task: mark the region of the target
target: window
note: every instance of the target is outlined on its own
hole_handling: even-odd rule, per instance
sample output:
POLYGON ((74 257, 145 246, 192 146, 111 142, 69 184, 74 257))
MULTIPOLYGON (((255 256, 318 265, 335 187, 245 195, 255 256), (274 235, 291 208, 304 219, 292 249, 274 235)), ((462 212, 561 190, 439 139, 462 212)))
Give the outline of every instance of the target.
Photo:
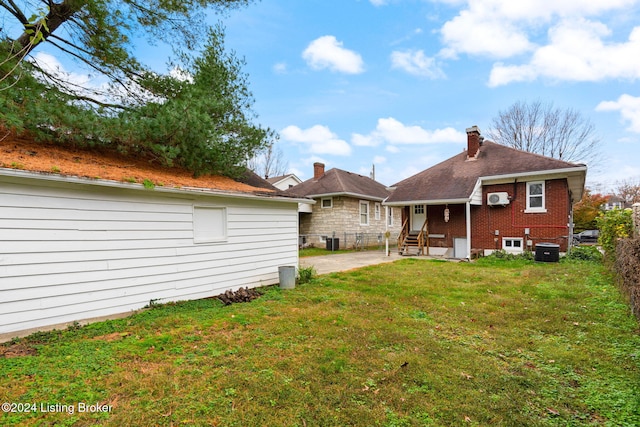
POLYGON ((517 254, 523 252, 523 238, 508 238, 504 237, 503 240, 503 248, 506 252, 511 253, 517 254))
POLYGON ((321 207, 324 208, 332 208, 332 198, 322 198, 321 201, 321 207))
POLYGON ((381 207, 380 203, 375 203, 374 208, 375 221, 376 220, 380 220, 381 218, 381 207))
POLYGON ((527 182, 527 207, 525 212, 546 212, 545 205, 545 184, 543 180, 538 182, 527 182))
POLYGON ((387 220, 387 224, 389 227, 393 227, 393 208, 391 207, 385 207, 386 211, 387 220))
POLYGON ((414 208, 414 214, 423 214, 425 213, 424 209, 424 205, 415 205, 414 208))
POLYGON ((360 201, 360 225, 369 225, 369 202, 367 201, 360 201))
POLYGON ((193 211, 193 219, 194 243, 204 243, 225 241, 227 237, 226 214, 226 209, 217 207, 208 207, 194 206, 193 211))

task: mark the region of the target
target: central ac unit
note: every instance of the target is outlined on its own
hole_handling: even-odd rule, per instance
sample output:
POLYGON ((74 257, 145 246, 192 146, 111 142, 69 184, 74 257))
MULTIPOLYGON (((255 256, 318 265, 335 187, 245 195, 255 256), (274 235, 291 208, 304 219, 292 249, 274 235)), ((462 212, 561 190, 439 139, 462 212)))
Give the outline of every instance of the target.
POLYGON ((488 193, 487 198, 487 202, 489 206, 502 205, 502 206, 510 204, 509 203, 509 196, 507 192, 495 192, 493 193, 488 193))

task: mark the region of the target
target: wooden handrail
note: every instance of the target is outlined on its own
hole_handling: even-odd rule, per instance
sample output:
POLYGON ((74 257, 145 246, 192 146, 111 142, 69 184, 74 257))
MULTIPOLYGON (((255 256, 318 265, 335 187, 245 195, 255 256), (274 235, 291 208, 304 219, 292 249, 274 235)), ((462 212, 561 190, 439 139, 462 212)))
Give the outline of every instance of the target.
MULTIPOLYGON (((426 218, 420 230, 420 232, 418 236, 418 242, 419 250, 422 255, 424 255, 425 239, 427 244, 428 245, 428 218, 426 218), (425 238, 426 235, 426 239, 425 238)), ((428 253, 428 246, 427 247, 427 255, 428 253)))
POLYGON ((405 237, 409 234, 408 231, 408 223, 409 219, 407 217, 404 222, 402 226, 401 231, 398 237, 397 246, 398 244, 398 249, 400 250, 404 241, 405 237))

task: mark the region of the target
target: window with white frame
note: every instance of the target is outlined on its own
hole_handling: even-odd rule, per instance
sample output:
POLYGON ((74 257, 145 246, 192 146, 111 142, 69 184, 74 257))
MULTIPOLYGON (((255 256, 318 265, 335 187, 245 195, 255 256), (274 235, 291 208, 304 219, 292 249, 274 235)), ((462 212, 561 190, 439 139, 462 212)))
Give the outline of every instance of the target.
POLYGON ((324 208, 332 208, 333 206, 332 202, 332 198, 328 197, 330 198, 322 198, 321 201, 321 207, 324 208))
POLYGON ((389 206, 385 207, 386 210, 387 224, 389 227, 393 227, 393 208, 389 206))
POLYGON ((511 253, 517 254, 522 253, 524 249, 522 244, 524 243, 522 238, 514 238, 504 237, 502 243, 502 247, 506 252, 511 253))
POLYGON ((379 203, 375 203, 374 208, 375 221, 376 220, 380 220, 381 218, 381 204, 379 203))
POLYGON ((423 214, 425 213, 424 206, 425 205, 415 205, 414 208, 414 214, 419 214, 417 215, 423 214))
POLYGON ((193 206, 193 221, 194 243, 207 243, 225 241, 227 238, 227 225, 226 208, 215 207, 193 206))
POLYGON ((527 182, 526 190, 527 201, 526 212, 546 212, 545 199, 545 181, 537 181, 535 182, 527 182))
POLYGON ((360 201, 359 205, 360 207, 360 225, 369 225, 369 202, 367 201, 360 201))

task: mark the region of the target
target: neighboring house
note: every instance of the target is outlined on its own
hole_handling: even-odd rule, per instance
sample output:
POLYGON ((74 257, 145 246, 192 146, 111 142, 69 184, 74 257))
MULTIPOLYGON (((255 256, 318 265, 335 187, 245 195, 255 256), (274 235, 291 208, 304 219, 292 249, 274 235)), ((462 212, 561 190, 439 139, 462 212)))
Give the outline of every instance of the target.
POLYGON ((278 177, 267 178, 266 181, 277 188, 281 190, 286 190, 299 184, 303 181, 294 174, 286 174, 288 175, 276 176, 278 177))
POLYGON ((138 176, 137 183, 159 171, 155 168, 142 169, 134 166, 136 159, 117 162, 112 159, 98 159, 83 165, 97 167, 89 176, 101 175, 100 179, 80 177, 72 169, 83 164, 82 153, 76 151, 65 157, 57 147, 55 154, 46 154, 48 148, 38 145, 23 149, 21 144, 3 144, 2 158, 4 165, 20 166, 23 170, 0 168, 0 334, 17 334, 21 331, 130 312, 156 302, 161 303, 210 297, 242 287, 255 287, 279 283, 279 266, 298 266, 298 204, 302 200, 283 195, 259 177, 250 174, 244 184, 224 177, 201 177, 196 179, 187 173, 179 177, 170 171, 156 179, 156 186, 131 183, 138 176), (30 164, 37 159, 45 167, 36 168, 30 164), (123 176, 133 177, 121 183, 123 176), (14 159, 11 155, 24 155, 14 159))
POLYGON ((316 202, 309 210, 300 212, 300 233, 303 245, 324 246, 327 237, 338 239, 338 246, 342 248, 363 245, 374 245, 382 242, 388 230, 394 242, 400 230, 400 208, 383 207, 382 201, 389 196, 390 192, 384 185, 368 177, 335 168, 325 171, 325 165, 321 163, 314 163, 314 177, 284 192, 293 196, 310 198, 316 202))
POLYGON ((566 251, 572 232, 572 204, 582 199, 587 167, 518 150, 484 140, 478 127, 467 128, 468 146, 466 151, 394 185, 394 191, 385 202, 386 206, 402 208, 403 231, 398 241, 399 250, 403 253, 416 252, 458 258, 468 258, 476 254, 486 254, 502 249, 513 254, 534 249, 537 243, 559 244, 561 251, 566 251))
POLYGON ((603 205, 603 209, 607 211, 615 209, 624 209, 631 208, 631 204, 626 201, 620 197, 613 195, 609 195, 611 196, 607 196, 607 202, 603 205))

